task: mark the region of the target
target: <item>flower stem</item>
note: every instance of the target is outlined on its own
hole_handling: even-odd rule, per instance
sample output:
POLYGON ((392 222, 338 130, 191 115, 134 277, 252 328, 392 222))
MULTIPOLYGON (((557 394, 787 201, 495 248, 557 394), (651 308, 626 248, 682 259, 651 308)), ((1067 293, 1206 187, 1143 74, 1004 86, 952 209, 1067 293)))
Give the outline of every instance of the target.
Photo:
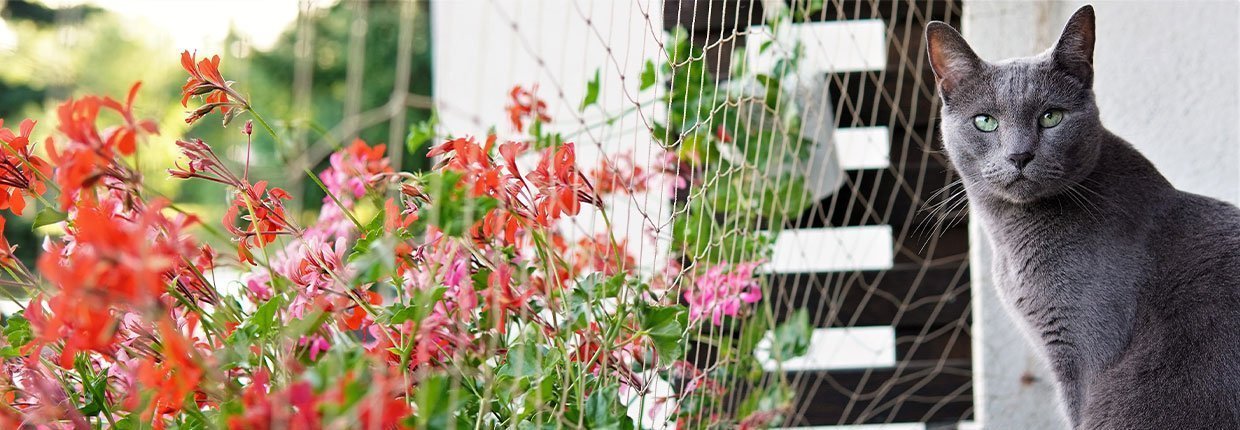
POLYGON ((284 147, 284 142, 280 137, 263 117, 263 116, 251 107, 247 106, 247 110, 251 115, 276 141, 279 147, 284 147))

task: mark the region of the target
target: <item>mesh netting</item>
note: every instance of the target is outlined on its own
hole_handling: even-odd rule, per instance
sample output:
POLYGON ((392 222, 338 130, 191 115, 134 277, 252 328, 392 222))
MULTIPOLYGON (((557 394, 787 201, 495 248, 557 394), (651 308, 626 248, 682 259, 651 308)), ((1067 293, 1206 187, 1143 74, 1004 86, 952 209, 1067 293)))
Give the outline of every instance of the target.
MULTIPOLYGON (((230 39, 225 57, 240 64, 228 76, 248 85, 259 78, 255 69, 290 60, 267 91, 255 83, 255 93, 287 94, 289 110, 275 114, 283 140, 258 144, 276 150, 257 154, 254 176, 286 179, 313 204, 323 195, 303 171, 324 167, 332 153, 356 137, 388 142, 393 170, 425 170, 446 157, 425 157, 427 149, 453 138, 514 140, 551 155, 567 141, 600 201, 558 224, 556 235, 531 239, 566 244, 560 259, 576 273, 572 284, 594 308, 577 311, 570 292, 482 337, 490 360, 443 362, 446 378, 412 371, 419 392, 445 394, 443 401, 414 396, 418 406, 461 407, 461 397, 484 399, 446 422, 422 423, 437 428, 606 428, 598 393, 584 391, 581 381, 614 380, 621 387, 613 393, 630 418, 643 429, 915 423, 955 424, 973 417, 967 215, 961 187, 938 149, 935 118, 938 101, 921 40, 925 24, 935 19, 959 26, 960 3, 934 0, 643 0, 608 2, 584 0, 446 0, 426 2, 345 1, 335 6, 302 1, 302 13, 285 36, 294 48, 290 59, 272 55, 256 61, 244 38, 230 39), (654 348, 591 344, 596 338, 568 336, 556 347, 511 341, 505 336, 550 328, 582 331, 635 315, 637 344, 652 343, 654 348), (327 9, 348 11, 347 27, 320 26, 315 19, 327 9), (605 357, 602 368, 576 364, 575 356, 544 358, 561 352, 605 357), (636 274, 640 282, 611 283, 616 271, 636 274), (343 67, 323 74, 321 65, 344 56, 343 67), (392 60, 382 71, 367 67, 377 57, 392 60), (381 103, 367 103, 373 91, 391 92, 381 103), (688 309, 685 315, 660 313, 674 304, 688 309), (580 313, 582 321, 542 321, 580 313), (421 55, 430 55, 429 69, 418 66, 421 55), (321 97, 336 104, 325 113, 321 97), (376 50, 375 37, 391 42, 376 50)), ((543 169, 535 156, 514 160, 523 173, 543 169)), ((466 263, 473 273, 495 272, 476 254, 466 263)), ((533 283, 534 273, 510 275, 512 284, 533 283)), ((249 164, 249 151, 228 154, 249 164)))

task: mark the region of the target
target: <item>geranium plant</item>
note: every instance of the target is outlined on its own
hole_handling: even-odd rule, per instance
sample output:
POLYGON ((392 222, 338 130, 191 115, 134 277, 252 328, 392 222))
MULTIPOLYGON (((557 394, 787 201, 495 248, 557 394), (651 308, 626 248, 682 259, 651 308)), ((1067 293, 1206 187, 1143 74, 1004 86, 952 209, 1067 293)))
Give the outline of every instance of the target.
MULTIPOLYGON (((63 102, 41 156, 29 140, 37 125, 27 119, 16 130, 0 129, 0 208, 20 215, 32 199, 39 208, 36 225, 61 225, 64 234, 49 239, 35 268, 25 266, 5 243, 0 252, 5 286, 26 293, 14 299, 24 310, 5 317, 0 350, 0 428, 43 426, 49 428, 590 428, 763 426, 775 422, 790 407, 786 389, 733 393, 726 379, 758 379, 762 370, 751 352, 770 325, 750 324, 743 335, 718 339, 733 364, 723 367, 683 360, 694 334, 732 319, 769 317, 751 308, 764 296, 752 261, 712 260, 712 269, 695 272, 639 270, 624 239, 605 232, 570 241, 564 231, 588 205, 609 225, 604 195, 645 190, 659 171, 614 158, 589 172, 577 166, 575 146, 541 130, 551 120, 534 87, 514 87, 507 127, 534 131, 527 140, 502 140, 493 134, 434 140, 427 153, 439 163, 429 172, 394 171, 383 146, 356 141, 333 152, 328 168, 308 176, 327 193, 314 221, 306 223, 285 205, 292 196, 276 184, 250 179, 248 163, 221 157, 222 149, 248 145, 256 128, 280 139, 244 92, 223 77, 219 57, 199 58, 186 51, 180 60, 189 76, 181 94, 191 123, 217 114, 238 129, 235 142, 206 142, 190 137, 175 142, 184 157, 167 171, 176 180, 212 182, 231 194, 223 219, 201 219, 150 190, 133 164, 136 149, 160 137, 154 122, 134 116, 135 83, 125 102, 91 95, 63 102), (234 246, 216 250, 203 239, 226 240, 234 246), (750 398, 729 408, 727 395, 750 398), (220 279, 227 273, 241 274, 235 282, 220 279)), ((782 355, 796 355, 800 331, 774 330, 782 355)))

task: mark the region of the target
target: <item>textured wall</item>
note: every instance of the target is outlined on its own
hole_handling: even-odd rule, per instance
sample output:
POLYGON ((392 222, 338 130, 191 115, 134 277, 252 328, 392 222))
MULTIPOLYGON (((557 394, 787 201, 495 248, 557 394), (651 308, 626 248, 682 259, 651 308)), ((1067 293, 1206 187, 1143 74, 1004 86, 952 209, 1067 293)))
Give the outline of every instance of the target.
MULTIPOLYGON (((1096 2, 1097 29, 1095 90, 1104 122, 1112 131, 1132 142, 1179 188, 1237 203, 1240 199, 1240 2, 1125 2, 1096 2)), ((978 422, 985 429, 1065 428, 1048 379, 1048 370, 998 303, 991 280, 989 244, 978 227, 973 225, 973 271, 975 376, 978 422)), ((977 1, 964 4, 964 33, 981 57, 991 60, 1038 53, 1052 46, 1068 17, 1085 2, 1061 2, 1047 3, 977 1)))
MULTIPOLYGON (((1109 2, 1096 4, 1098 35, 1096 54, 1097 80, 1095 88, 1104 123, 1114 132, 1133 143, 1179 188, 1233 202, 1240 202, 1240 3, 1227 1, 1209 2, 1109 2)), ((1064 22, 1080 3, 1065 3, 1057 7, 1054 22, 1064 22)))

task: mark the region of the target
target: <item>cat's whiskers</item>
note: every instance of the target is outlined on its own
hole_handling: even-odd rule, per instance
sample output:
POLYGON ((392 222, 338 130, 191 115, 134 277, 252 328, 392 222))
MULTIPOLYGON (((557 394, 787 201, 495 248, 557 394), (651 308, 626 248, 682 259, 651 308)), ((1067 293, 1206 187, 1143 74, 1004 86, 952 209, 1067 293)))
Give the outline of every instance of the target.
MULTIPOLYGON (((944 227, 944 220, 949 213, 956 211, 961 211, 952 216, 952 224, 956 223, 957 218, 962 217, 962 213, 967 215, 968 201, 966 189, 961 188, 951 194, 942 202, 936 205, 929 215, 920 222, 918 228, 914 231, 914 235, 924 227, 929 225, 930 221, 934 219, 934 226, 929 233, 934 234, 938 234, 943 231, 952 227, 944 227)), ((924 253, 930 241, 924 241, 918 253, 920 254, 924 253)))
POLYGON ((1102 211, 1097 205, 1093 203, 1074 186, 1065 187, 1065 195, 1069 197, 1079 208, 1095 222, 1101 222, 1098 216, 1102 211))
POLYGON ((936 228, 941 225, 941 215, 946 215, 946 209, 949 204, 955 205, 956 199, 964 196, 966 191, 962 188, 953 191, 954 187, 963 183, 963 177, 949 183, 930 195, 925 201, 930 202, 950 191, 952 192, 935 204, 924 207, 921 211, 928 215, 920 221, 913 231, 913 235, 920 233, 924 228, 928 226, 931 220, 936 219, 940 220, 936 224, 936 228))
POLYGON ((967 199, 962 199, 961 203, 958 208, 954 206, 949 212, 956 212, 951 221, 943 230, 947 230, 953 228, 968 217, 968 208, 967 199))
POLYGON ((1077 183, 1082 189, 1091 193, 1106 203, 1111 203, 1110 199, 1106 196, 1089 187, 1086 181, 1094 185, 1099 186, 1105 186, 1105 185, 1089 177, 1082 178, 1082 182, 1077 183))
POLYGON ((932 201, 932 200, 950 190, 955 186, 963 183, 963 178, 959 178, 945 185, 941 188, 933 193, 924 200, 927 202, 932 201))

